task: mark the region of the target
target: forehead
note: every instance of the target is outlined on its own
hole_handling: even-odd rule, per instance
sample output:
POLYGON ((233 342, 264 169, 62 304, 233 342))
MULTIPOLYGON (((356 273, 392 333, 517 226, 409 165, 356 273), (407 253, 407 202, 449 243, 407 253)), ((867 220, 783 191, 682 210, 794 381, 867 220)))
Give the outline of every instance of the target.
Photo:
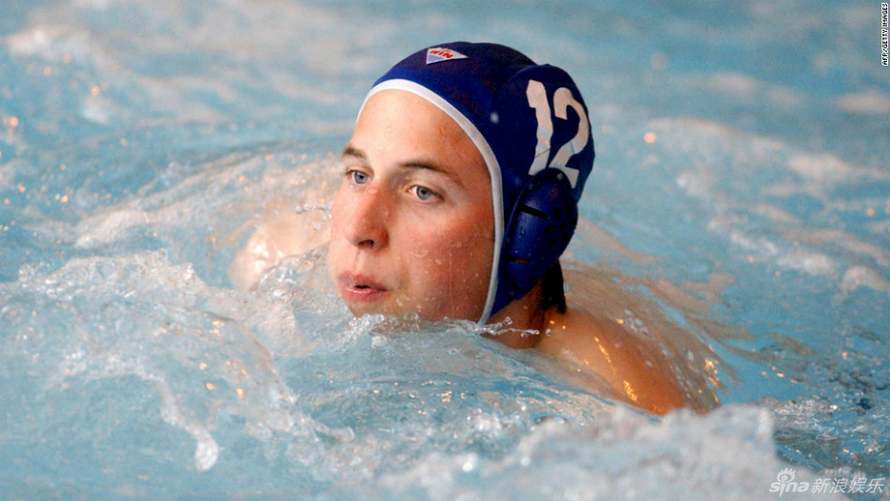
MULTIPOLYGON (((444 112, 427 100, 408 92, 397 90, 384 90, 371 96, 365 104, 359 115, 350 144, 367 152, 370 157, 375 157, 382 162, 390 161, 401 162, 407 157, 425 157, 456 168, 469 167, 487 177, 487 169, 479 151, 460 126, 444 112)), ((375 158, 368 158, 373 164, 375 158)))

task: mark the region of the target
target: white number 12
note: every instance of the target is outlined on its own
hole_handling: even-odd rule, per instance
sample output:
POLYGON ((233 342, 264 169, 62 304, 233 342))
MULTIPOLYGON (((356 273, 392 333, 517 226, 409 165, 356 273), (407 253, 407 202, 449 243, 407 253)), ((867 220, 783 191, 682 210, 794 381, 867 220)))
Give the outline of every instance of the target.
POLYGON ((556 90, 553 98, 556 118, 567 119, 567 110, 570 105, 579 116, 579 125, 576 134, 569 142, 562 145, 548 165, 547 160, 549 156, 553 127, 551 116, 551 111, 545 87, 540 81, 530 79, 526 92, 529 106, 534 109, 537 123, 535 157, 529 171, 529 175, 534 175, 548 167, 559 169, 565 173, 569 180, 572 187, 576 185, 579 173, 577 169, 566 166, 570 158, 582 150, 587 144, 590 131, 587 117, 582 105, 575 99, 568 88, 562 87, 556 90))

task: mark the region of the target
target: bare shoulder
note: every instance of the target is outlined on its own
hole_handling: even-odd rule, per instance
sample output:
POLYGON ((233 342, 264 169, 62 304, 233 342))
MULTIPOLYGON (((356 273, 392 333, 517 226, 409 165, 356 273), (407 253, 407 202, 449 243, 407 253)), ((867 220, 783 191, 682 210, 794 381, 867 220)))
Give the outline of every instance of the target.
POLYGON ((236 255, 229 268, 229 275, 233 283, 240 289, 249 289, 255 285, 265 271, 277 265, 286 257, 304 253, 327 242, 329 233, 327 219, 321 210, 299 212, 273 207, 267 209, 263 219, 244 247, 236 255))
POLYGON ((549 332, 538 345, 539 350, 601 377, 610 384, 616 396, 631 404, 657 414, 664 414, 674 409, 687 406, 681 389, 657 345, 627 331, 619 323, 597 317, 578 308, 571 308, 564 314, 554 313, 548 318, 549 332))

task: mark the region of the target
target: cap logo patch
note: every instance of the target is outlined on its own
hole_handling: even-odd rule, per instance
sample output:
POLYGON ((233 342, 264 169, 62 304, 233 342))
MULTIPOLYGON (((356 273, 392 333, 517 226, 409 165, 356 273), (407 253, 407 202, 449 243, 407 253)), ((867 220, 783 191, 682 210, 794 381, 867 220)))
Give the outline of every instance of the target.
POLYGON ((436 47, 427 49, 426 60, 426 65, 447 61, 467 58, 467 56, 452 49, 440 47, 436 47))

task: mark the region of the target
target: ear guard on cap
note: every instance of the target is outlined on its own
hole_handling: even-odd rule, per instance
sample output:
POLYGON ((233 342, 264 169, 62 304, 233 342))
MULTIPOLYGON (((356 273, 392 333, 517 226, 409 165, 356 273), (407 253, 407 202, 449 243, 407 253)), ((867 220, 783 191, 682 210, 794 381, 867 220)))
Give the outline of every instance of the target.
POLYGON ((577 224, 578 210, 572 194, 573 189, 563 172, 549 167, 537 174, 528 184, 519 197, 510 215, 504 234, 504 249, 510 249, 502 256, 499 274, 500 287, 492 311, 498 311, 512 301, 525 295, 540 280, 568 246, 577 224))

